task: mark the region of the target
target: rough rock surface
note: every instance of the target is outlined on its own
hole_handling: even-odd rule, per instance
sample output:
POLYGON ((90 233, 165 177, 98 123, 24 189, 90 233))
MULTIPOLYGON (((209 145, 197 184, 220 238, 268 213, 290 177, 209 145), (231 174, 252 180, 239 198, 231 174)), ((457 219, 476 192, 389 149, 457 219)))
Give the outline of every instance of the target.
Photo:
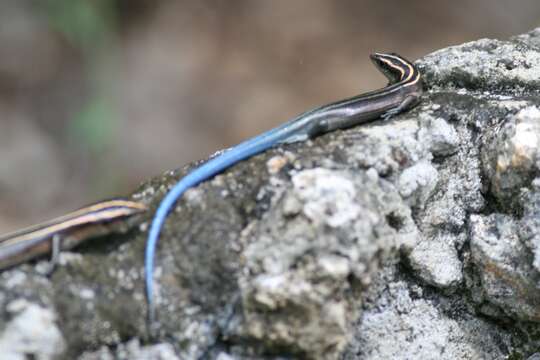
MULTIPOLYGON (((419 60, 427 91, 420 106, 385 123, 378 122, 322 136, 312 141, 279 147, 241 163, 186 193, 169 217, 158 248, 156 272, 159 325, 151 338, 147 335, 142 271, 145 235, 152 212, 131 221, 136 226, 129 234, 98 239, 76 249, 76 254, 63 254, 61 266, 49 277, 45 276, 40 262, 21 265, 0 274, 0 353, 11 359, 37 358, 42 359, 294 359, 535 359, 540 346, 540 29, 505 41, 484 39, 438 51, 419 60)), ((168 188, 192 167, 186 167, 145 183, 132 196, 149 204, 153 210, 168 188)))

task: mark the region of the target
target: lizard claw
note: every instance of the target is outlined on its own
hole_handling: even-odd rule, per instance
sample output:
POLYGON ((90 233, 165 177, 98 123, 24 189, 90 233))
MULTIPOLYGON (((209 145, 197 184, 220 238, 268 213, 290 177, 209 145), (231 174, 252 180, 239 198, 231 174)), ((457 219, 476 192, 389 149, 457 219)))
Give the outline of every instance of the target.
POLYGON ((391 109, 387 111, 381 115, 381 118, 386 121, 387 120, 401 112, 401 109, 398 107, 391 109))

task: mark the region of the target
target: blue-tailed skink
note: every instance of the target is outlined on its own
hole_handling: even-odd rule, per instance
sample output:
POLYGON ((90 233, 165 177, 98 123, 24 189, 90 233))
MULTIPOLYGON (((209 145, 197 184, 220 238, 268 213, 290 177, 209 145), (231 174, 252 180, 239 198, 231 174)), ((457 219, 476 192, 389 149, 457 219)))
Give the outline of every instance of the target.
POLYGON ((26 228, 0 237, 0 270, 10 267, 45 254, 52 253, 53 260, 51 264, 54 265, 60 251, 70 249, 88 239, 98 236, 102 236, 117 231, 112 225, 126 218, 146 210, 146 204, 120 198, 103 201, 93 204, 41 224, 26 228))
POLYGON ((155 251, 161 229, 168 214, 178 199, 185 191, 214 176, 240 161, 280 144, 302 141, 333 130, 346 128, 380 118, 386 119, 416 105, 419 101, 423 91, 421 75, 417 69, 411 62, 396 54, 375 53, 371 55, 371 59, 376 66, 389 80, 389 84, 384 88, 325 105, 304 113, 271 130, 243 142, 227 150, 198 167, 192 171, 173 186, 160 203, 154 216, 148 235, 145 254, 145 267, 146 291, 148 306, 148 319, 151 324, 154 320, 153 287, 153 272, 155 251))

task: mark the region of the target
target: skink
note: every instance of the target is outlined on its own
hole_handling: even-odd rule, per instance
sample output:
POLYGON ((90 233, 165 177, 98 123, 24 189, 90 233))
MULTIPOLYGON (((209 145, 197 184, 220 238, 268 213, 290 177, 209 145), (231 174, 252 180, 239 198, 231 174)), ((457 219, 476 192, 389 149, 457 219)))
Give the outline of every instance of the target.
POLYGON ((122 199, 112 199, 90 205, 44 223, 20 230, 0 237, 0 270, 10 267, 45 254, 53 253, 53 261, 57 256, 59 251, 70 249, 87 239, 107 234, 115 231, 110 225, 120 220, 146 210, 146 206, 138 202, 122 199))
POLYGON ((418 103, 423 90, 422 85, 421 74, 411 62, 396 54, 375 53, 371 55, 371 59, 375 65, 388 79, 389 83, 387 87, 326 105, 304 113, 275 128, 231 148, 203 164, 181 179, 166 195, 159 205, 153 219, 147 241, 145 255, 145 268, 146 290, 148 306, 148 319, 151 325, 154 321, 153 286, 153 272, 155 251, 161 229, 169 212, 182 194, 187 190, 212 177, 238 162, 268 149, 279 144, 302 141, 333 130, 346 128, 364 123, 381 117, 386 120, 392 116, 412 107, 418 103))

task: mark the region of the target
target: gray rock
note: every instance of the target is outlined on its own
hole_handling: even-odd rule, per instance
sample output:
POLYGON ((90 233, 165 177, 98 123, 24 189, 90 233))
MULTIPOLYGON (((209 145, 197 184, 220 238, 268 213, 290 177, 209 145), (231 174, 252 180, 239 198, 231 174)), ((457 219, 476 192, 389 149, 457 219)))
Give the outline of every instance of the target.
POLYGON ((366 309, 359 322, 349 348, 345 351, 343 359, 482 359, 503 359, 507 354, 505 349, 511 346, 512 335, 504 329, 480 317, 476 317, 466 309, 460 297, 448 297, 429 291, 402 278, 397 268, 388 263, 368 292, 366 309))
POLYGON ((141 346, 139 340, 135 339, 129 341, 125 344, 121 344, 113 350, 104 346, 97 351, 85 352, 79 357, 79 360, 129 360, 145 360, 149 359, 158 360, 177 360, 181 359, 176 354, 174 348, 171 344, 164 343, 145 346, 141 346))
POLYGON ((519 196, 522 188, 529 186, 533 176, 539 172, 538 164, 540 143, 540 109, 534 105, 523 108, 499 125, 488 132, 482 148, 483 170, 489 182, 490 191, 499 201, 500 207, 513 208, 519 207, 519 196))
MULTIPOLYGON (((125 235, 98 239, 76 249, 79 255, 63 256, 60 266, 49 279, 40 269, 39 262, 22 265, 0 273, 0 349, 14 358, 30 354, 36 358, 95 359, 121 358, 202 359, 473 359, 528 358, 539 348, 540 198, 539 144, 540 122, 540 29, 506 41, 485 39, 436 51, 417 62, 425 77, 427 91, 420 106, 391 119, 332 133, 304 143, 281 146, 243 162, 187 192, 167 219, 157 252, 156 299, 159 323, 152 338, 148 337, 142 270, 144 243, 152 212, 130 221, 134 230, 125 235), (20 343, 28 344, 29 353, 21 351, 20 343), (42 323, 31 332, 38 317, 42 323)), ((193 167, 189 166, 144 183, 132 196, 154 208, 170 186, 193 167)))
POLYGON ((476 293, 475 299, 486 301, 497 306, 508 316, 529 321, 540 322, 540 289, 538 285, 539 275, 530 262, 530 252, 519 237, 518 222, 507 215, 494 214, 489 216, 471 215, 470 219, 471 231, 470 245, 471 249, 471 258, 480 279, 480 288, 473 288, 476 293))
POLYGON ((537 230, 540 229, 540 178, 535 178, 532 182, 531 188, 523 190, 522 198, 524 199, 523 204, 523 216, 521 219, 520 226, 518 230, 520 237, 532 252, 534 257, 532 265, 534 266, 537 271, 540 271, 540 232, 537 230))
POLYGON ((3 359, 27 359, 30 355, 40 359, 53 359, 62 354, 65 349, 65 343, 61 333, 55 321, 55 314, 50 310, 33 303, 29 303, 23 298, 8 303, 5 309, 13 318, 8 322, 0 335, 0 353, 3 359))
POLYGON ((414 270, 417 276, 427 283, 437 287, 449 291, 454 291, 463 279, 462 267, 463 267, 462 261, 459 259, 458 254, 453 236, 442 236, 440 237, 432 237, 422 240, 411 252, 408 256, 411 268, 414 270))
POLYGON ((398 185, 400 194, 403 198, 407 199, 410 206, 423 206, 431 195, 437 183, 438 173, 435 167, 429 162, 423 159, 412 166, 405 169, 401 172, 398 185))
POLYGON ((292 187, 285 189, 276 204, 242 234, 246 269, 240 277, 240 287, 242 295, 242 312, 236 328, 230 331, 229 336, 259 341, 269 348, 276 347, 287 347, 301 353, 315 354, 319 357, 334 358, 346 346, 351 329, 350 319, 358 318, 359 300, 356 296, 360 286, 369 284, 371 275, 379 266, 380 261, 395 253, 397 249, 395 232, 380 211, 390 203, 395 207, 404 206, 394 187, 383 179, 349 171, 315 168, 300 171, 292 176, 292 187), (298 213, 283 210, 292 202, 300 203, 298 213))

